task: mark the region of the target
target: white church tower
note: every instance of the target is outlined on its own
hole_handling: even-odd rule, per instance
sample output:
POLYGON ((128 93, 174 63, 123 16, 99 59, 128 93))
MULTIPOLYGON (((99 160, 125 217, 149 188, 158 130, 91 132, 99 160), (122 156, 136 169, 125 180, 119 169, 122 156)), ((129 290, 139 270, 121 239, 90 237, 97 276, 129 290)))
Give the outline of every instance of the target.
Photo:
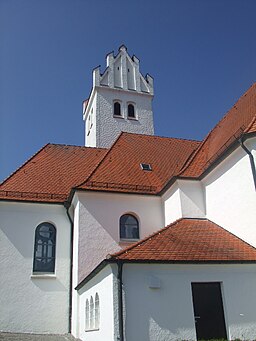
POLYGON ((93 87, 89 99, 83 102, 83 119, 85 122, 85 145, 89 147, 110 147, 115 140, 122 131, 127 132, 152 135, 154 134, 153 114, 152 110, 153 90, 153 78, 150 76, 143 77, 139 70, 139 59, 134 56, 130 57, 125 46, 122 44, 116 57, 113 52, 107 55, 106 60, 107 67, 103 74, 100 73, 100 67, 95 68, 93 72, 93 87))

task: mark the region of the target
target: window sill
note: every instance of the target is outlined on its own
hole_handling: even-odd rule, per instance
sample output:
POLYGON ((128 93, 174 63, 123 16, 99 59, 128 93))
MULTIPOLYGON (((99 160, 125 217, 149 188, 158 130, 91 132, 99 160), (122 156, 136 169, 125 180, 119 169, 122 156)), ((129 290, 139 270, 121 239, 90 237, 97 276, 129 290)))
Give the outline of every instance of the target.
POLYGON ((99 328, 94 328, 96 329, 89 329, 85 330, 86 333, 89 332, 99 331, 99 328))
POLYGON ((127 243, 131 242, 132 243, 137 242, 141 239, 120 239, 120 243, 127 243))
POLYGON ((113 115, 114 118, 118 118, 123 119, 125 118, 121 115, 113 115))
POLYGON ((37 273, 32 273, 30 277, 33 279, 56 279, 56 274, 52 274, 44 273, 46 274, 41 273, 35 274, 37 273))
POLYGON ((130 120, 138 121, 138 118, 134 117, 128 117, 130 116, 126 117, 130 120))

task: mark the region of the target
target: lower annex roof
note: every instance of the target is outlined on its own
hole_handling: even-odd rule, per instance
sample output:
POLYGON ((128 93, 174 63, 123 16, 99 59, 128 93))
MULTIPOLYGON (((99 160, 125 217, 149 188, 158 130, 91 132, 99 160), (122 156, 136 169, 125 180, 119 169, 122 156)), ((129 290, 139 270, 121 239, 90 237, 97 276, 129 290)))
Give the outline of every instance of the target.
POLYGON ((245 262, 251 261, 256 263, 256 249, 242 240, 218 225, 207 219, 182 218, 144 239, 136 243, 131 246, 112 255, 110 259, 126 261, 147 261, 152 262, 156 261, 165 262, 245 262))

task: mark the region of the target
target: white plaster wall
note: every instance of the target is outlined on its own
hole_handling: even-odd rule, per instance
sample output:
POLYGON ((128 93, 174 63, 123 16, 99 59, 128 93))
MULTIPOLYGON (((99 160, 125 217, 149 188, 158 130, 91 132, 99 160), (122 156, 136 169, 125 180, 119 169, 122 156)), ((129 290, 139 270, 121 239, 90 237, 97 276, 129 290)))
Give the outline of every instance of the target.
POLYGON ((185 265, 125 264, 123 270, 123 277, 125 297, 125 336, 127 341, 149 340, 150 341, 195 340, 196 336, 194 318, 191 286, 191 282, 221 282, 224 305, 225 318, 229 340, 233 340, 237 338, 245 340, 255 340, 256 336, 256 265, 185 265), (149 288, 149 283, 151 275, 159 279, 161 284, 159 289, 153 289, 149 288))
POLYGON ((0 202, 0 267, 1 271, 0 282, 0 330, 4 331, 19 332, 50 333, 68 333, 69 284, 70 260, 70 224, 67 218, 64 207, 57 205, 0 202), (56 258, 55 275, 36 276, 32 276, 35 229, 38 225, 46 221, 54 224, 57 232, 56 249, 56 258))
POLYGON ((163 208, 164 206, 165 226, 171 223, 180 218, 205 218, 205 204, 204 189, 200 181, 182 180, 177 180, 167 192, 162 196, 163 208))
POLYGON ((114 301, 113 290, 114 280, 114 276, 112 272, 112 267, 109 265, 106 267, 89 282, 84 285, 78 292, 79 298, 79 307, 78 330, 79 330, 78 337, 83 341, 112 341, 116 340, 114 336, 115 334, 114 309, 114 305, 118 304, 114 301), (94 299, 97 292, 99 296, 100 308, 100 318, 99 329, 89 331, 85 331, 85 313, 86 299, 90 300, 91 295, 94 299))
POLYGON ((182 217, 185 218, 204 218, 205 216, 205 204, 204 189, 200 181, 182 180, 178 180, 178 184, 180 189, 180 194, 182 213, 182 217))
POLYGON ((116 89, 104 88, 99 88, 97 95, 97 124, 98 128, 96 141, 96 146, 109 148, 113 143, 122 131, 133 133, 153 135, 154 133, 154 128, 152 106, 152 95, 116 89), (113 117, 113 100, 119 100, 123 109, 123 118, 113 117), (135 104, 137 120, 127 118, 127 104, 132 102, 135 104))
POLYGON ((174 221, 182 217, 182 212, 180 196, 180 189, 179 189, 177 181, 176 181, 174 185, 169 189, 167 191, 162 197, 162 204, 164 208, 164 216, 165 220, 164 225, 166 226, 173 222, 174 221))
POLYGON ((107 193, 87 191, 77 193, 78 199, 80 203, 79 214, 79 264, 78 269, 80 282, 89 273, 109 254, 119 250, 124 244, 120 243, 119 234, 119 220, 122 215, 126 213, 131 213, 135 215, 139 222, 141 239, 163 227, 164 222, 161 204, 161 198, 153 196, 132 195, 113 193, 107 193))
POLYGON ((96 117, 97 109, 97 97, 93 91, 92 97, 91 97, 85 112, 84 114, 85 126, 85 146, 90 147, 95 147, 96 145, 97 125, 96 117), (89 115, 91 118, 90 125, 89 123, 89 115))
MULTIPOLYGON (((215 222, 244 240, 256 247, 256 216, 255 212, 256 204, 256 196, 248 154, 240 147, 230 155, 208 175, 202 180, 205 187, 206 203, 206 212, 207 218, 215 222)), ((254 159, 256 159, 256 138, 245 141, 246 146, 251 150, 254 155, 254 159)))

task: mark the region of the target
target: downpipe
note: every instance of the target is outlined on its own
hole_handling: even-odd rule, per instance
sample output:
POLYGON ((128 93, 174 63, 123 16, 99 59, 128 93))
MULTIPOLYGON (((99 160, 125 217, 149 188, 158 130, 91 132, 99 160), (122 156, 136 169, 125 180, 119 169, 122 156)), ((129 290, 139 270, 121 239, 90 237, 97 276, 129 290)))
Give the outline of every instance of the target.
POLYGON ((241 139, 237 140, 239 141, 239 143, 243 149, 248 155, 250 160, 250 162, 252 173, 254 183, 255 191, 256 189, 256 168, 253 155, 252 154, 248 148, 244 145, 244 141, 242 137, 241 139))
POLYGON ((70 285, 69 294, 69 311, 68 328, 68 332, 71 333, 71 329, 72 311, 72 294, 73 276, 73 237, 74 223, 70 215, 69 210, 69 209, 71 205, 69 202, 64 202, 64 206, 66 209, 67 216, 69 220, 70 224, 71 231, 70 232, 70 280, 69 287, 70 285))
POLYGON ((119 328, 119 334, 118 341, 124 341, 124 330, 123 311, 123 269, 123 262, 121 261, 117 261, 118 271, 117 279, 118 281, 118 310, 119 328))

